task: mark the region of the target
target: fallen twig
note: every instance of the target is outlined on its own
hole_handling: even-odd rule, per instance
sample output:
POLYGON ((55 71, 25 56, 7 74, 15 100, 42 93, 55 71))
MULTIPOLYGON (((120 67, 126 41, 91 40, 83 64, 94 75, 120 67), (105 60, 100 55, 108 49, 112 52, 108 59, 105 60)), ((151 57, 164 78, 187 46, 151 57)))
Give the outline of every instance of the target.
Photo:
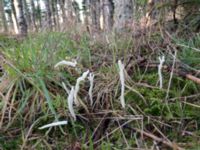
POLYGON ((184 149, 180 147, 175 143, 171 142, 158 137, 150 133, 144 131, 136 128, 131 128, 135 131, 138 132, 142 135, 150 138, 158 142, 160 142, 173 149, 174 150, 182 150, 184 149))
MULTIPOLYGON (((193 75, 189 73, 187 73, 183 71, 176 69, 173 70, 173 72, 182 77, 186 77, 185 78, 190 80, 198 84, 200 84, 200 78, 196 77, 193 75)), ((173 68, 167 65, 163 65, 162 69, 163 67, 163 69, 168 71, 172 71, 172 69, 173 68)), ((148 67, 155 68, 157 67, 157 64, 155 63, 150 63, 149 65, 148 63, 148 67)), ((140 67, 146 66, 146 64, 139 64, 140 67)))

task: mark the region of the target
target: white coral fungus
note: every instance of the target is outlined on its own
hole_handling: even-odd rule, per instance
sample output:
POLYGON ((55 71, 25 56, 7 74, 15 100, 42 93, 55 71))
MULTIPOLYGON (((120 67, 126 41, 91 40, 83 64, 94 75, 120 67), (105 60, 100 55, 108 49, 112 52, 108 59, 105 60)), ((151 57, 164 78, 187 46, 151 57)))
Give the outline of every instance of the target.
POLYGON ((121 86, 121 92, 120 101, 123 108, 125 108, 125 100, 124 98, 125 84, 124 69, 124 66, 121 61, 122 60, 118 60, 119 71, 121 86))
POLYGON ((89 74, 89 70, 88 70, 82 74, 82 76, 77 79, 74 92, 74 101, 77 107, 79 104, 79 102, 77 98, 78 93, 80 86, 80 82, 85 80, 88 74, 89 74))
POLYGON ((160 89, 162 89, 163 85, 162 71, 162 67, 165 60, 165 57, 163 56, 161 57, 159 57, 160 64, 158 66, 158 72, 160 85, 160 89))
POLYGON ((59 67, 57 66, 65 65, 73 67, 76 67, 77 63, 76 61, 72 61, 74 62, 70 61, 63 60, 59 62, 53 67, 55 68, 59 67))
POLYGON ((67 93, 68 95, 70 92, 65 83, 63 82, 62 81, 62 85, 65 90, 67 93))
POLYGON ((56 126, 63 125, 65 125, 69 122, 67 121, 57 121, 59 122, 54 122, 43 126, 38 128, 41 129, 39 130, 43 129, 56 126))
POLYGON ((93 91, 94 81, 94 74, 92 73, 90 73, 88 78, 90 82, 89 95, 90 101, 91 107, 93 103, 92 89, 93 91))
POLYGON ((76 116, 73 108, 74 96, 74 91, 75 93, 74 89, 74 85, 73 87, 72 85, 71 90, 68 96, 68 105, 69 111, 76 122, 76 116))

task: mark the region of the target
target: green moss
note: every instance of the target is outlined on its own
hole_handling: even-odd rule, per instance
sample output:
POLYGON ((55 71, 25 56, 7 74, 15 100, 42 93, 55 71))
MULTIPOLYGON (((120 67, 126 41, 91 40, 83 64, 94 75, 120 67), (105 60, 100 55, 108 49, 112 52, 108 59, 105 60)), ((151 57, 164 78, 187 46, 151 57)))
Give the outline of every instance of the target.
POLYGON ((0 147, 4 149, 3 150, 20 149, 19 148, 21 147, 19 147, 22 141, 21 141, 20 137, 17 137, 13 138, 15 137, 5 138, 5 139, 1 137, 0 140, 0 147))

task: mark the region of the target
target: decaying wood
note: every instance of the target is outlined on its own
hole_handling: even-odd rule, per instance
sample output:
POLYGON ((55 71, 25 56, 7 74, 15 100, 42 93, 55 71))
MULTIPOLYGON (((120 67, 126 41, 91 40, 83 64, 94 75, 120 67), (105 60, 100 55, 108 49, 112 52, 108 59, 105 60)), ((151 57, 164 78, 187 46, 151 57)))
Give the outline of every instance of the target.
POLYGON ((200 84, 200 79, 190 74, 185 74, 185 77, 190 80, 194 81, 196 83, 200 84))

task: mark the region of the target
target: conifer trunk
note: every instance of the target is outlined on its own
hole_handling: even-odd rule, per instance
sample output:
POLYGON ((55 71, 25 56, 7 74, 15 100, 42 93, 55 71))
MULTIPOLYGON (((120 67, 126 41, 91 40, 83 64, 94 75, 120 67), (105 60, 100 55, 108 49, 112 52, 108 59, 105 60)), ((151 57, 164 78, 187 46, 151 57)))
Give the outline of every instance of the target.
POLYGON ((133 20, 133 0, 114 0, 114 4, 115 8, 114 13, 115 11, 114 16, 114 30, 117 32, 121 32, 126 30, 126 27, 131 25, 133 20))

